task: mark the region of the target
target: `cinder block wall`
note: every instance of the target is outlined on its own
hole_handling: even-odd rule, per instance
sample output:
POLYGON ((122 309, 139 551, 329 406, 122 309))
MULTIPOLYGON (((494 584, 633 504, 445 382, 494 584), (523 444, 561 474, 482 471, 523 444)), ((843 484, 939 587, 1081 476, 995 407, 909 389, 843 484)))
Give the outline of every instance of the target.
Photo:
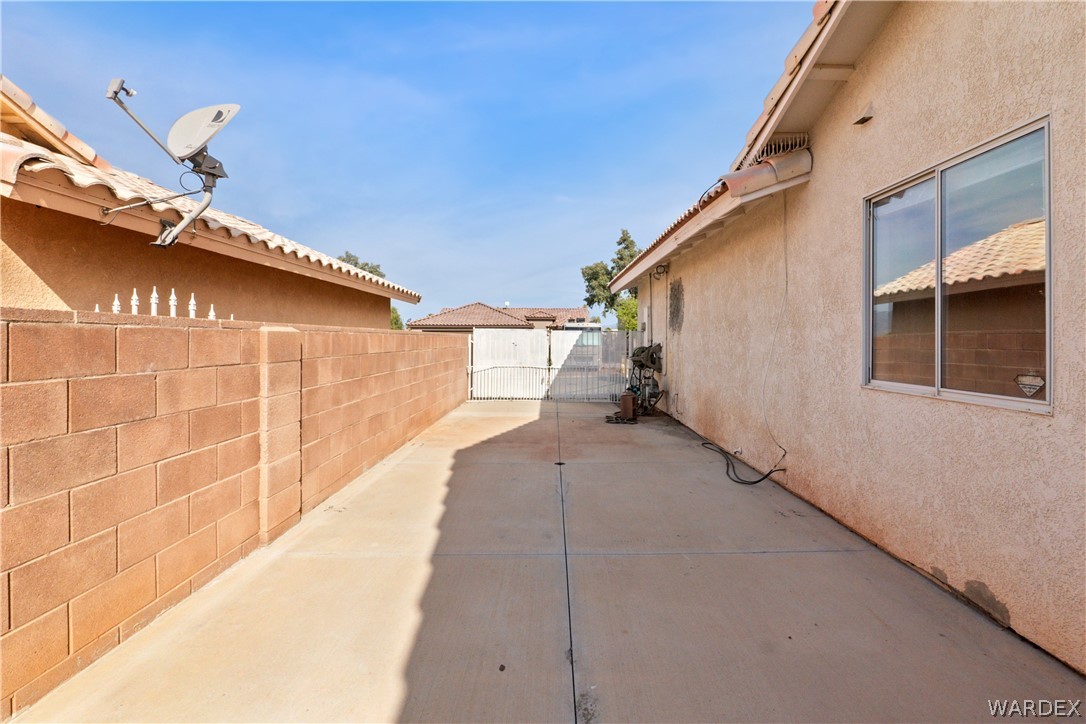
POLYGON ((307 511, 466 399, 467 339, 462 336, 320 328, 267 327, 254 324, 4 308, 0 318, 0 719, 30 704, 145 626, 148 622, 262 544, 280 535, 307 511))
POLYGON ((304 334, 301 387, 301 512, 306 512, 387 455, 467 399, 467 336, 459 334, 382 334, 367 332, 333 332, 311 331, 304 334))

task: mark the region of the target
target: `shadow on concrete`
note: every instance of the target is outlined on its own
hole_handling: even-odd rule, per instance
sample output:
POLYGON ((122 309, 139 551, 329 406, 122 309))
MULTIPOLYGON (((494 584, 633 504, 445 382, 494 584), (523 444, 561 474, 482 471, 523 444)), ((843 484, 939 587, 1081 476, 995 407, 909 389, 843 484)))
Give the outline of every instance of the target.
POLYGON ((726 478, 723 460, 700 446, 700 437, 662 415, 633 426, 604 424, 613 404, 541 403, 470 403, 428 436, 412 457, 450 465, 427 586, 420 602, 421 619, 404 674, 406 687, 400 721, 988 721, 988 699, 1082 698, 1083 680, 772 482, 753 487, 735 485, 726 478))
POLYGON ((611 404, 498 402, 465 404, 313 511, 278 540, 248 557, 18 716, 18 721, 750 721, 990 721, 989 700, 1086 699, 1085 680, 774 484, 745 487, 727 481, 723 461, 686 428, 663 415, 632 426, 603 423, 611 404))

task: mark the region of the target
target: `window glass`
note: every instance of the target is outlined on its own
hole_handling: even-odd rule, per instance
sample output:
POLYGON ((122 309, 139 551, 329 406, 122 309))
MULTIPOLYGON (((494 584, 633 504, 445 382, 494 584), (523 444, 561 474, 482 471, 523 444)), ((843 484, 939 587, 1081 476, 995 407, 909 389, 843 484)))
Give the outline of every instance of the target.
POLYGON ((1044 186, 1045 132, 1040 129, 944 170, 941 179, 942 302, 943 362, 941 387, 1024 398, 1047 400, 1047 390, 1043 383, 1046 372, 1046 303, 1045 299, 1046 235, 1044 186))
POLYGON ((873 379, 931 386, 935 385, 935 207, 935 179, 931 178, 872 203, 872 272, 874 293, 871 320, 871 375, 873 379))

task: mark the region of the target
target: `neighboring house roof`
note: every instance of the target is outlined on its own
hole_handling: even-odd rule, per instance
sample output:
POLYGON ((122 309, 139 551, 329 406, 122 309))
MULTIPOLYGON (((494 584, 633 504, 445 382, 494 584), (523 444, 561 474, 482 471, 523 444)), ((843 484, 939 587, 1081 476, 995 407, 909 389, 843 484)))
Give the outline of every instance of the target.
MULTIPOLYGON (((1046 244, 1045 221, 1041 219, 1017 223, 992 235, 961 248, 946 257, 943 269, 943 283, 947 285, 960 285, 1001 280, 1005 283, 992 286, 1008 286, 1033 280, 1037 272, 1044 273, 1046 261, 1046 244)), ((884 302, 896 300, 906 296, 935 289, 935 260, 875 289, 874 296, 884 302)))
POLYGON ((650 245, 609 283, 613 293, 632 287, 636 280, 685 247, 698 241, 746 203, 806 181, 811 163, 810 151, 800 150, 806 146, 806 135, 833 96, 854 70, 853 64, 896 6, 897 2, 865 2, 857 0, 818 0, 813 7, 813 20, 786 58, 784 72, 765 99, 762 112, 748 133, 739 155, 732 164, 730 172, 722 176, 655 239, 650 245), (776 173, 775 160, 790 159, 790 163, 799 159, 806 154, 807 172, 775 180, 768 176, 771 170, 776 173), (751 176, 767 176, 772 183, 760 186, 757 194, 746 193, 746 187, 751 176))
MULTIPOLYGON (((0 195, 29 202, 41 194, 61 192, 45 177, 57 171, 76 192, 102 188, 122 204, 161 198, 178 193, 131 173, 113 167, 34 104, 30 96, 4 76, 2 84, 4 123, 25 138, 0 132, 0 195), (38 188, 19 191, 18 184, 32 183, 39 178, 38 188)), ((196 234, 186 231, 179 243, 188 243, 217 253, 246 258, 246 251, 257 251, 261 257, 286 263, 270 262, 279 268, 412 303, 421 301, 418 293, 352 266, 285 237, 246 219, 215 209, 208 209, 191 228, 196 234), (238 249, 217 232, 222 231, 231 239, 241 238, 248 242, 248 249, 238 249)), ((175 213, 179 219, 197 204, 187 197, 150 204, 154 218, 141 218, 139 212, 146 214, 146 209, 121 212, 115 222, 126 228, 152 229, 162 213, 175 213)), ((71 207, 73 213, 100 220, 101 199, 93 194, 82 194, 71 207)))
POLYGON ((415 329, 428 328, 464 328, 487 327, 510 328, 533 328, 532 321, 550 321, 559 326, 581 319, 585 320, 589 319, 589 311, 586 307, 574 308, 498 308, 477 302, 450 309, 444 309, 440 312, 408 323, 407 327, 415 329))
POLYGON ((442 311, 408 323, 408 327, 413 329, 430 328, 463 328, 486 327, 509 328, 532 328, 531 324, 524 319, 508 313, 502 310, 482 303, 477 302, 450 309, 446 309, 442 311))
POLYGON ((586 321, 590 319, 590 313, 587 307, 571 308, 515 308, 509 307, 504 309, 505 312, 529 321, 545 321, 552 320, 559 325, 580 320, 586 321))

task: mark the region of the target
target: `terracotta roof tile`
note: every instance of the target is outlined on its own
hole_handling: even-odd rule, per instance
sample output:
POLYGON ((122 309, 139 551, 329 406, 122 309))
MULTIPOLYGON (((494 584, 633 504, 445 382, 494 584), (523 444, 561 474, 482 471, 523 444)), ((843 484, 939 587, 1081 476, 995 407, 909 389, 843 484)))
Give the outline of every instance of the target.
MULTIPOLYGON (((946 257, 943 273, 943 283, 951 285, 1013 276, 1045 270, 1045 221, 1041 219, 1017 223, 997 233, 968 245, 946 257)), ((875 290, 876 298, 934 289, 935 283, 935 262, 934 260, 892 281, 882 285, 875 290)))
POLYGON ((532 328, 531 324, 521 318, 508 313, 502 310, 482 303, 476 302, 440 312, 408 323, 408 327, 414 329, 432 327, 448 328, 453 327, 463 328, 486 327, 511 328, 532 328))
POLYGON ((590 317, 590 313, 587 307, 571 308, 510 308, 503 310, 508 313, 526 320, 543 321, 553 319, 556 324, 561 325, 579 319, 587 321, 590 317))
POLYGON ((463 328, 486 327, 515 328, 533 328, 529 320, 540 321, 554 320, 554 325, 562 325, 578 319, 590 319, 589 311, 586 307, 574 308, 499 308, 477 302, 450 309, 446 308, 439 312, 408 323, 408 328, 445 328, 454 327, 463 328))

